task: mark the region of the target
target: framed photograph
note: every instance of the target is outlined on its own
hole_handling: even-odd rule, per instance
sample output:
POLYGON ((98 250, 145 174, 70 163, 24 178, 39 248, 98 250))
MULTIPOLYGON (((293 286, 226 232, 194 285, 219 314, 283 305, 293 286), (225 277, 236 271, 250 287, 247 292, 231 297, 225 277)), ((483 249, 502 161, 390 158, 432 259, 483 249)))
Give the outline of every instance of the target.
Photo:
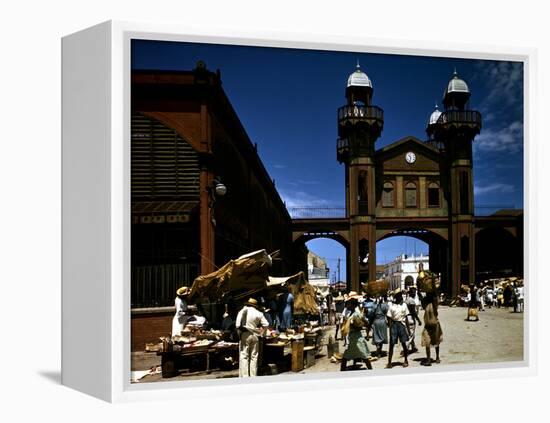
POLYGON ((317 35, 309 37, 213 34, 151 25, 108 22, 63 38, 63 383, 109 401, 175 397, 179 395, 244 394, 248 392, 352 386, 365 380, 380 385, 447 378, 498 377, 503 368, 519 376, 534 371, 533 328, 535 282, 528 250, 535 213, 529 206, 531 186, 529 114, 534 52, 473 46, 415 46, 406 41, 334 40, 317 35), (90 313, 82 317, 83 303, 90 313))

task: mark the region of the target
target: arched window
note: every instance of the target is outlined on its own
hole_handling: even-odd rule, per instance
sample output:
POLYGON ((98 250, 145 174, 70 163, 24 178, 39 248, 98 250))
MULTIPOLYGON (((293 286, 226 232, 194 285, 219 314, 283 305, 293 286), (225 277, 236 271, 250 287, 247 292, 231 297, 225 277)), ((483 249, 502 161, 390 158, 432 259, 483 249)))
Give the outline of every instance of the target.
POLYGON ((383 186, 382 199, 382 206, 385 207, 394 207, 394 186, 392 182, 385 182, 383 186))
POLYGON ((428 185, 428 207, 433 207, 435 208, 440 207, 440 189, 439 185, 435 182, 430 182, 428 185))
POLYGON ((358 179, 358 211, 360 215, 364 215, 368 214, 368 186, 367 171, 363 170, 359 172, 358 179))
POLYGON ((416 183, 412 182, 407 182, 405 185, 405 207, 410 208, 416 208, 418 207, 417 200, 417 188, 416 183))
POLYGON ((460 192, 459 190, 460 196, 460 214, 468 214, 470 211, 470 205, 469 194, 470 190, 469 181, 469 174, 465 171, 460 172, 459 186, 460 192))

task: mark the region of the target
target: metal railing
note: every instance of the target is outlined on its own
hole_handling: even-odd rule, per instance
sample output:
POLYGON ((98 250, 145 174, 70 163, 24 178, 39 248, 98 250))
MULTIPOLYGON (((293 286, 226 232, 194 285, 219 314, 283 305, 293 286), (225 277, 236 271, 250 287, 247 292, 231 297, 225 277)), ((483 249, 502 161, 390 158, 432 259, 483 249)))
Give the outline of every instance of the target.
POLYGON ((476 124, 481 126, 481 113, 477 111, 469 110, 449 110, 442 113, 438 119, 437 124, 455 123, 476 124))
POLYGON ((347 119, 371 119, 383 121, 383 110, 376 106, 352 105, 346 105, 338 109, 338 121, 340 122, 347 119))
POLYGON ((346 217, 346 209, 343 207, 289 207, 288 211, 290 215, 293 219, 308 218, 341 218, 346 217))
POLYGON ((132 266, 131 271, 131 308, 138 308, 173 306, 176 294, 176 290, 180 287, 185 285, 190 286, 194 280, 199 274, 199 264, 193 263, 185 264, 174 264, 143 266, 132 266))
MULTIPOLYGON (((315 218, 342 218, 346 217, 346 209, 343 207, 289 207, 288 211, 292 219, 315 218)), ((514 209, 514 205, 499 205, 481 204, 474 207, 475 215, 482 216, 488 216, 500 210, 507 209, 514 209)), ((364 206, 360 211, 366 212, 366 201, 364 206)))

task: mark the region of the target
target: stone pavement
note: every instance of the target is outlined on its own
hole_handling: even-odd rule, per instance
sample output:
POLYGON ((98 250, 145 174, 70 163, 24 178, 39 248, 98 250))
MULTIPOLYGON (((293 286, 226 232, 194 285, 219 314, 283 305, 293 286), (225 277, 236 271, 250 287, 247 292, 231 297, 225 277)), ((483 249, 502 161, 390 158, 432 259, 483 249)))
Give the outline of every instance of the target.
MULTIPOLYGON (((441 306, 439 310, 439 317, 443 332, 443 341, 440 347, 441 364, 432 364, 432 367, 456 364, 466 364, 489 363, 508 361, 523 361, 523 313, 513 313, 509 310, 492 308, 479 312, 480 321, 465 321, 467 309, 460 307, 449 307, 441 306)), ((328 357, 322 357, 316 361, 315 365, 303 371, 303 373, 310 373, 330 371, 339 371, 340 363, 331 363, 328 357)), ((421 345, 420 339, 423 327, 417 327, 415 341, 419 351, 409 356, 409 367, 421 367, 420 360, 425 357, 425 350, 421 345)), ((392 361, 397 369, 404 360, 400 355, 401 346, 395 348, 392 361)), ((387 363, 387 356, 371 362, 374 370, 384 369, 387 363)), ((343 341, 339 341, 340 353, 344 352, 343 341)), ((369 346, 371 352, 376 350, 369 339, 369 346)), ((388 351, 388 345, 384 345, 384 352, 388 351)), ((436 357, 432 346, 432 359, 436 357)), ((420 315, 421 321, 424 314, 421 309, 420 315)), ((348 366, 352 367, 352 362, 348 360, 348 366)), ((367 369, 362 363, 359 368, 367 369)))
MULTIPOLYGON (((513 313, 511 309, 487 309, 479 312, 480 321, 465 321, 467 309, 460 307, 449 307, 441 306, 439 310, 439 316, 443 331, 443 341, 440 348, 441 364, 432 364, 432 368, 439 366, 446 366, 456 364, 467 364, 488 363, 523 360, 523 313, 513 313)), ((318 357, 314 365, 299 373, 336 372, 340 370, 340 362, 332 363, 327 355, 326 345, 322 350, 323 355, 318 357)), ((132 370, 141 369, 147 369, 156 364, 160 364, 160 358, 153 354, 134 354, 132 358, 132 370)), ((239 371, 221 372, 217 371, 207 375, 186 376, 182 375, 175 378, 165 379, 170 381, 179 380, 224 378, 237 376, 239 371)), ((425 357, 425 351, 420 342, 422 327, 417 327, 416 334, 416 344, 419 351, 409 356, 409 367, 421 367, 420 360, 425 357)), ((374 371, 392 372, 384 368, 387 363, 387 357, 372 361, 374 371)), ((401 347, 397 346, 394 351, 393 361, 397 369, 404 360, 400 355, 401 347)), ((140 382, 151 382, 163 380, 159 375, 151 375, 146 377, 140 382)), ((339 341, 339 352, 344 353, 343 341, 339 341)), ((369 339, 369 346, 373 352, 375 348, 369 339)), ((355 368, 366 369, 363 363, 355 368)), ((384 344, 384 353, 388 351, 388 346, 384 344)), ((332 334, 335 328, 331 328, 327 335, 332 334)), ((436 356, 432 347, 432 359, 436 356)), ((348 360, 348 366, 352 368, 352 362, 348 360)), ((423 310, 420 315, 422 321, 423 310)))

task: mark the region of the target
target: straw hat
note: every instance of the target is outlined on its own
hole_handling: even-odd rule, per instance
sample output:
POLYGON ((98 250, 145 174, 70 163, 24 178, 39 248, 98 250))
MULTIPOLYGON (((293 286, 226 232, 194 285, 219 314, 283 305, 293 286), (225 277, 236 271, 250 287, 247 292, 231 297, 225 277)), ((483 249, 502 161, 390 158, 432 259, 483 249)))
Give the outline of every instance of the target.
POLYGON ((355 300, 359 300, 364 298, 355 291, 350 291, 347 297, 347 301, 355 299, 355 300))
POLYGON ((258 307, 258 301, 255 299, 251 297, 252 298, 249 298, 245 304, 245 305, 254 307, 258 307))
POLYGON ((189 294, 189 288, 186 286, 182 286, 184 287, 180 287, 176 292, 177 295, 180 296, 184 296, 189 294))

